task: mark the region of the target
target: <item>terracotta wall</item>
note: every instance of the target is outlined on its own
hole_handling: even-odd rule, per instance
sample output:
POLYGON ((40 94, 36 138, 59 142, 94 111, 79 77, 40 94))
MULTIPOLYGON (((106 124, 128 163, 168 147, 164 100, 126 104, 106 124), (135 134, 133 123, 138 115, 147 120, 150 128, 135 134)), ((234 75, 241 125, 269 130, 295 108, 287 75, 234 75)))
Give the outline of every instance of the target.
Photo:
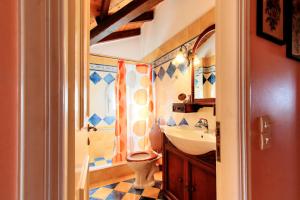
POLYGON ((300 149, 300 129, 299 125, 300 119, 300 63, 286 58, 285 53, 285 46, 279 46, 271 42, 256 36, 256 0, 251 0, 251 91, 251 116, 252 137, 251 144, 251 155, 252 200, 262 200, 266 199, 279 200, 285 199, 294 200, 299 199, 300 195, 300 161, 299 157, 300 149), (272 121, 272 148, 265 151, 259 150, 259 141, 258 122, 257 118, 262 115, 269 115, 272 121))
POLYGON ((18 100, 18 92, 17 88, 18 84, 18 55, 17 42, 18 44, 17 27, 18 23, 17 16, 18 16, 17 9, 18 9, 17 0, 0 0, 0 33, 1 37, 0 54, 0 125, 1 129, 0 134, 0 189, 1 199, 5 199, 10 200, 17 199, 17 133, 18 129, 17 122, 18 100))

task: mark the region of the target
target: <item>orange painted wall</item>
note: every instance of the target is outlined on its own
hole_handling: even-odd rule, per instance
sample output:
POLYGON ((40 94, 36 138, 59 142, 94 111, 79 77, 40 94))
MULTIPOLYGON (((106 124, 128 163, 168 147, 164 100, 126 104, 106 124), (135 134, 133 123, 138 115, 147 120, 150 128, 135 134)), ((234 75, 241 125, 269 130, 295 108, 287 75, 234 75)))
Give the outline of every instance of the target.
POLYGON ((1 38, 0 49, 0 128, 0 195, 1 195, 0 199, 13 200, 17 199, 17 154, 18 116, 17 117, 18 109, 18 36, 18 7, 17 0, 0 0, 0 34, 1 38))
POLYGON ((251 84, 251 126, 252 130, 251 153, 251 174, 252 200, 280 200, 284 199, 293 200, 298 200, 300 197, 300 161, 299 157, 300 149, 300 86, 300 63, 290 59, 286 58, 285 46, 280 46, 264 39, 256 36, 256 0, 251 0, 251 84), (259 148, 259 139, 258 122, 257 118, 263 115, 269 115, 272 121, 272 148, 268 150, 262 151, 259 148))

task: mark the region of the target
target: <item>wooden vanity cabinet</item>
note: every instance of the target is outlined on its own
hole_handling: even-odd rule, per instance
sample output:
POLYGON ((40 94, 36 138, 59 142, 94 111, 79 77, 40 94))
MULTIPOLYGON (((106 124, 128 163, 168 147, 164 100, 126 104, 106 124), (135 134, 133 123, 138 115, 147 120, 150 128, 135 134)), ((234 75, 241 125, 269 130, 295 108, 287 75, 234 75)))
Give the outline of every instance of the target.
POLYGON ((184 161, 182 158, 171 152, 168 152, 167 161, 168 165, 170 166, 168 169, 168 173, 166 173, 167 177, 166 188, 168 188, 168 190, 171 196, 178 199, 184 199, 183 195, 184 193, 184 185, 185 187, 183 180, 184 182, 184 161))
POLYGON ((183 153, 170 143, 166 137, 164 137, 163 166, 163 191, 166 198, 172 200, 216 200, 216 176, 215 157, 215 153, 211 152, 205 155, 201 156, 194 156, 183 153))

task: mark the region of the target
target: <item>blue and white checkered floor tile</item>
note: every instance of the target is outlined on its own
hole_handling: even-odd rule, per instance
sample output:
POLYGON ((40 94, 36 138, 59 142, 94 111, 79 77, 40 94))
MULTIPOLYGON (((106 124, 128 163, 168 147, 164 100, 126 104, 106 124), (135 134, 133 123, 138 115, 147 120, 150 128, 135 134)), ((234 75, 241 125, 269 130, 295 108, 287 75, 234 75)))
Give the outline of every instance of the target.
POLYGON ((157 200, 157 199, 161 200, 166 199, 163 197, 162 190, 162 181, 160 180, 156 180, 155 184, 153 187, 149 187, 144 189, 134 189, 133 187, 134 179, 128 179, 130 180, 126 180, 119 182, 110 184, 102 187, 91 189, 89 192, 90 196, 90 200, 157 200))

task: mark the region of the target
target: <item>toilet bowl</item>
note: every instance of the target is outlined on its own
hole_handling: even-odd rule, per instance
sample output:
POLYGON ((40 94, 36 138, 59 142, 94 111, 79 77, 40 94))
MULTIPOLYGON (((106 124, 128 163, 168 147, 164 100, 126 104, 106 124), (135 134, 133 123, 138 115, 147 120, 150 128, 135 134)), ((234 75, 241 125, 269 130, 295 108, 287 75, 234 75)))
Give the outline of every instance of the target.
POLYGON ((127 157, 127 162, 129 167, 134 171, 135 175, 135 181, 133 185, 134 188, 139 189, 143 189, 146 187, 150 187, 154 185, 155 183, 154 177, 154 173, 159 171, 159 168, 157 164, 156 164, 158 160, 162 157, 160 153, 162 152, 162 134, 158 125, 154 125, 151 130, 149 134, 150 143, 153 150, 147 151, 131 152, 127 157))
POLYGON ((156 161, 161 158, 161 155, 156 153, 157 152, 152 151, 146 152, 148 151, 143 151, 139 152, 135 152, 128 155, 127 160, 128 166, 134 171, 135 175, 135 181, 133 185, 134 188, 139 189, 143 189, 146 187, 150 187, 154 185, 155 183, 154 177, 154 173, 159 171, 159 168, 157 164, 156 166, 156 161))

